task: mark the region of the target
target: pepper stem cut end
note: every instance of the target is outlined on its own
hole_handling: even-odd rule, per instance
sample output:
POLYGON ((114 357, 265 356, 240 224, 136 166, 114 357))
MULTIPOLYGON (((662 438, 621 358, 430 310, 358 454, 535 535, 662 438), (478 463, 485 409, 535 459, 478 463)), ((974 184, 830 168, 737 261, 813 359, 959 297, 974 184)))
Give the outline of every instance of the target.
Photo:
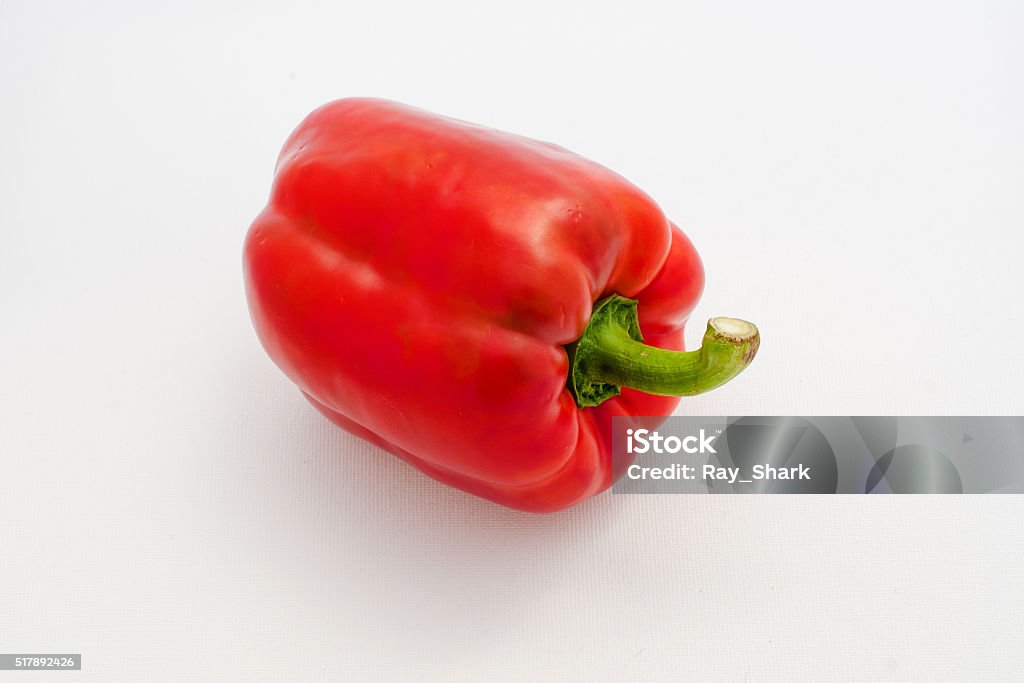
POLYGON ((739 319, 726 317, 716 317, 709 320, 709 325, 715 329, 720 335, 732 338, 739 342, 750 339, 758 334, 758 330, 755 325, 747 321, 739 319))
POLYGON ((574 343, 566 347, 571 362, 567 385, 580 408, 595 406, 621 393, 622 386, 657 395, 688 396, 700 394, 720 386, 742 372, 755 357, 760 343, 759 331, 753 323, 735 318, 719 317, 710 319, 700 348, 689 352, 672 351, 649 346, 643 343, 637 316, 637 301, 614 295, 597 303, 584 334, 574 343))

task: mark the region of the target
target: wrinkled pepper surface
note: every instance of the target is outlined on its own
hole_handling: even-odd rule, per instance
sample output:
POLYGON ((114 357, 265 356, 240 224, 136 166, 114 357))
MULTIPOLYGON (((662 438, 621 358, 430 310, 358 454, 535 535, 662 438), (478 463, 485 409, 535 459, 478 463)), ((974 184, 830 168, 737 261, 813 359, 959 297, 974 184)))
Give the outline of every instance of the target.
POLYGON ((647 195, 615 173, 558 146, 443 117, 381 99, 345 99, 328 104, 311 113, 290 136, 280 154, 269 203, 250 228, 244 247, 245 280, 252 322, 267 352, 314 406, 336 424, 402 458, 435 479, 510 507, 537 512, 563 509, 608 488, 626 465, 612 463, 612 416, 668 416, 682 395, 693 395, 727 382, 751 361, 760 340, 755 326, 732 318, 712 318, 700 350, 683 353, 683 326, 703 290, 704 272, 692 244, 647 195))

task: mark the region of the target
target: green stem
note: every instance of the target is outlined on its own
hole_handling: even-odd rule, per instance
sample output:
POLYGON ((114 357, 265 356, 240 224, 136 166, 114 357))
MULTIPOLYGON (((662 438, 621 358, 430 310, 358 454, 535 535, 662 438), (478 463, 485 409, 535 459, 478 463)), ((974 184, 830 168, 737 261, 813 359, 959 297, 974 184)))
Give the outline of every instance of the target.
POLYGON ((636 313, 637 301, 614 295, 597 303, 589 323, 582 337, 567 347, 571 364, 567 385, 580 407, 595 406, 620 393, 623 386, 658 395, 689 396, 704 393, 725 383, 740 373, 753 360, 760 343, 759 331, 752 323, 732 318, 719 317, 710 319, 701 348, 688 352, 670 351, 643 344, 636 313))

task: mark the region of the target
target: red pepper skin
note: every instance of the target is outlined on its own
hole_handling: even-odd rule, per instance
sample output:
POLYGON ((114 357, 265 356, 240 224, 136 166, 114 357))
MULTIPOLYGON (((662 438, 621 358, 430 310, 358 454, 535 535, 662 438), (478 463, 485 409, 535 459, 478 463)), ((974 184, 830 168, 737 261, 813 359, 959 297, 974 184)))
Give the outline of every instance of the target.
POLYGON ((539 513, 566 508, 608 488, 621 471, 612 472, 611 417, 618 415, 670 415, 679 399, 629 390, 595 407, 579 409, 566 386, 568 363, 565 346, 581 337, 596 301, 614 293, 636 300, 646 344, 682 350, 683 325, 703 290, 703 268, 691 243, 648 196, 615 173, 558 146, 458 121, 379 99, 345 99, 328 104, 309 114, 287 141, 279 157, 270 203, 251 226, 244 248, 245 283, 253 325, 269 355, 322 413, 345 429, 397 455, 435 479, 510 507, 539 513))

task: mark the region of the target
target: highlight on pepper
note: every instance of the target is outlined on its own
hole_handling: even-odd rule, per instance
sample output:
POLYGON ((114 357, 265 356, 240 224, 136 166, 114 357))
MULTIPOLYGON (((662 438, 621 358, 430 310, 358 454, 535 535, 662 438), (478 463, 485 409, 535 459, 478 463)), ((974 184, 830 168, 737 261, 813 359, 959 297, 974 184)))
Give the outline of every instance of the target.
POLYGON ((248 231, 244 247, 244 280, 252 323, 265 350, 310 403, 336 424, 392 453, 439 481, 512 508, 542 513, 566 508, 607 489, 624 471, 612 464, 611 417, 631 416, 638 428, 652 429, 675 410, 680 397, 704 393, 732 379, 752 362, 761 340, 755 324, 733 318, 711 318, 699 349, 683 350, 683 328, 704 287, 704 270, 692 243, 646 194, 612 171, 556 145, 448 118, 386 100, 358 98, 334 101, 312 112, 289 137, 279 155, 269 201, 248 231))

